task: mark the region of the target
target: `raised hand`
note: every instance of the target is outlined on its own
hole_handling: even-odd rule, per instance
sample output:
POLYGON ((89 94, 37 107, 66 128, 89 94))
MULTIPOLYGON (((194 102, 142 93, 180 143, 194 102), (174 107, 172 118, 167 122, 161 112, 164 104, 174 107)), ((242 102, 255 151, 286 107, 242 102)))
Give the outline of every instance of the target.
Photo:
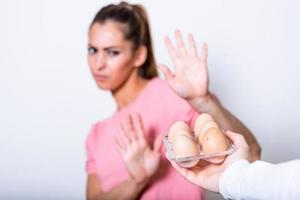
POLYGON ((220 178, 226 169, 237 160, 245 159, 249 159, 249 147, 242 135, 228 131, 227 130, 226 134, 232 141, 235 145, 237 149, 232 154, 227 157, 223 163, 219 165, 217 164, 212 164, 204 161, 200 161, 199 164, 194 167, 189 169, 178 166, 174 161, 170 161, 174 168, 184 177, 189 181, 194 184, 204 188, 211 191, 219 192, 219 182, 220 178))
POLYGON ((142 121, 140 115, 130 115, 123 121, 119 123, 119 134, 117 138, 115 138, 119 151, 127 168, 128 172, 131 177, 135 182, 140 183, 147 181, 150 177, 154 175, 158 168, 160 161, 160 149, 162 141, 162 136, 156 136, 152 150, 145 139, 142 121))
POLYGON ((176 30, 175 33, 177 48, 175 48, 171 41, 169 37, 165 37, 165 44, 173 62, 174 66, 174 73, 171 72, 167 66, 163 65, 159 65, 159 67, 164 74, 165 78, 172 90, 176 93, 181 97, 186 99, 201 98, 205 98, 208 94, 208 80, 207 57, 207 45, 203 43, 202 51, 199 57, 196 45, 192 34, 188 34, 188 40, 189 48, 186 47, 183 41, 180 31, 176 30))

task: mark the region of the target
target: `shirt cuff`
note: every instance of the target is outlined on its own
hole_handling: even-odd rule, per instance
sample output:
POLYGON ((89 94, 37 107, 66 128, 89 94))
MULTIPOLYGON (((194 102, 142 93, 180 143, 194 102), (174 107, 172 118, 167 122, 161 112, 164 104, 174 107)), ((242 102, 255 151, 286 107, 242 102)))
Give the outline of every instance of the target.
POLYGON ((221 195, 226 199, 237 199, 239 195, 240 197, 239 190, 239 181, 243 175, 244 171, 250 164, 247 160, 240 160, 235 162, 225 170, 223 174, 220 178, 219 185, 219 190, 221 195))

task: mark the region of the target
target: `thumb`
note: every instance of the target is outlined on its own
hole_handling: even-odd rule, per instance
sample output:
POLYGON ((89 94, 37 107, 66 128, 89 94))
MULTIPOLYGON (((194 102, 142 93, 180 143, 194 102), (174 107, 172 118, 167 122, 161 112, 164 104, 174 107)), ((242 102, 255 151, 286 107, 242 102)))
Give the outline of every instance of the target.
POLYGON ((172 80, 173 76, 172 72, 170 70, 166 65, 162 64, 158 64, 158 67, 165 77, 165 80, 166 78, 167 82, 170 82, 172 80))
POLYGON ((123 157, 124 153, 124 146, 121 141, 116 138, 117 137, 113 137, 113 142, 116 147, 117 150, 119 154, 123 157))
POLYGON ((160 148, 162 144, 162 142, 163 136, 160 134, 161 135, 157 135, 155 139, 153 147, 153 151, 157 153, 160 152, 160 148))
POLYGON ((207 43, 204 43, 202 46, 202 51, 200 56, 200 60, 204 62, 207 62, 208 51, 208 47, 207 43))
POLYGON ((234 144, 235 146, 239 148, 240 147, 245 147, 249 148, 249 147, 243 135, 236 133, 235 133, 231 131, 226 131, 225 134, 234 144))

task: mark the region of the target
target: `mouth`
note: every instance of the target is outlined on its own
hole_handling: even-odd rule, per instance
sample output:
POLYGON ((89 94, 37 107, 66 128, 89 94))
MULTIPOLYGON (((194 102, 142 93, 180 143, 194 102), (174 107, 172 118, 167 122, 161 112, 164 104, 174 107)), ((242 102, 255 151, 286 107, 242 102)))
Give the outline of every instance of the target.
POLYGON ((98 81, 104 81, 108 79, 108 76, 100 75, 94 75, 95 80, 98 81))

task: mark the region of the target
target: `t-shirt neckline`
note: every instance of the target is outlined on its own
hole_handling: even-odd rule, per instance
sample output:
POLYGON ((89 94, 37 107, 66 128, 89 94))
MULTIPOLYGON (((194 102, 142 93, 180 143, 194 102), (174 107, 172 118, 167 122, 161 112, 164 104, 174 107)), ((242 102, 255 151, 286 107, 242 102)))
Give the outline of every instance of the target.
POLYGON ((140 101, 148 89, 153 83, 154 82, 159 79, 160 79, 159 77, 155 77, 151 79, 144 87, 140 92, 138 95, 133 101, 123 108, 119 110, 116 109, 114 112, 113 116, 118 116, 123 114, 129 111, 128 110, 139 101, 140 101))

